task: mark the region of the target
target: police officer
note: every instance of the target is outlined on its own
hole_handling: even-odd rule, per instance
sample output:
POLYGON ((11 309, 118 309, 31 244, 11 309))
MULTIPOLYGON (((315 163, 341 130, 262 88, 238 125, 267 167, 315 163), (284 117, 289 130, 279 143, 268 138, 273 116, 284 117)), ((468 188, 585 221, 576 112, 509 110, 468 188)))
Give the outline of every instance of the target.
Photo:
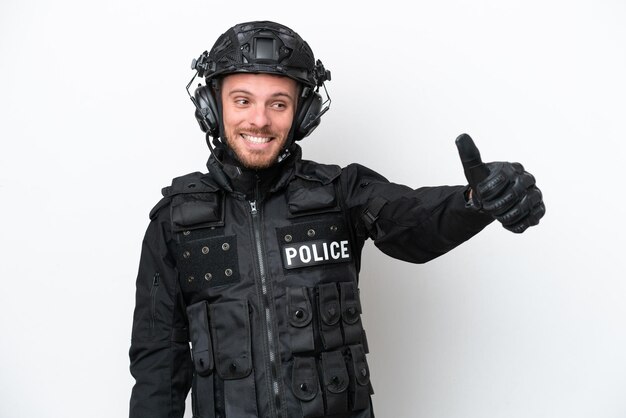
POLYGON ((448 252, 496 219, 506 228, 518 233, 537 223, 546 211, 533 177, 520 164, 503 162, 484 164, 469 137, 462 135, 457 141, 469 185, 413 189, 392 183, 368 168, 354 163, 344 168, 303 160, 298 142, 313 131, 328 107, 319 90, 331 76, 300 36, 286 26, 271 22, 251 22, 236 25, 220 36, 209 53, 205 52, 191 64, 197 75, 205 79, 192 96, 198 120, 211 151, 206 175, 198 172, 175 178, 170 186, 163 189, 163 199, 152 209, 140 260, 130 354, 132 374, 136 380, 130 403, 131 418, 182 417, 187 393, 191 387, 193 415, 199 418, 373 417, 367 341, 360 318, 362 312, 358 288, 361 250, 368 237, 387 255, 420 264, 448 252))

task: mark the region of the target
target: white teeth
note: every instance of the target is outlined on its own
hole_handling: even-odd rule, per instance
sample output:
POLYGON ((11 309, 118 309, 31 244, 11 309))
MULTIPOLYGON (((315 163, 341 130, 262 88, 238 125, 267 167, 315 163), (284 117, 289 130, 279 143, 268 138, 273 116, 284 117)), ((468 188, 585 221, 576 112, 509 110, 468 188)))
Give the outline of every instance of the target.
POLYGON ((243 138, 251 142, 260 144, 269 142, 271 138, 267 137, 258 137, 252 136, 245 134, 241 134, 243 138))

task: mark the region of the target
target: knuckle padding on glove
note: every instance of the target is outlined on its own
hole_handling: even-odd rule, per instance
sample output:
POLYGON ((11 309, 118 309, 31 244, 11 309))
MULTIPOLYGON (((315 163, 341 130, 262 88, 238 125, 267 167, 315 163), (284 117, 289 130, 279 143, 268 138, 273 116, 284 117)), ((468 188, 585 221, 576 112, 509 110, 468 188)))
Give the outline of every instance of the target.
POLYGON ((533 208, 541 202, 541 193, 537 187, 531 187, 520 201, 516 201, 511 209, 502 214, 493 215, 494 217, 504 225, 511 225, 521 220, 532 212, 533 208))
POLYGON ((515 233, 521 233, 525 231, 528 227, 533 226, 538 224, 540 220, 545 214, 545 206, 542 200, 541 193, 539 189, 535 187, 533 191, 533 197, 528 201, 536 202, 538 198, 539 200, 531 209, 529 213, 518 222, 513 224, 503 224, 504 228, 515 233))
POLYGON ((498 172, 491 175, 486 179, 482 182, 477 185, 477 191, 479 195, 483 201, 492 199, 498 196, 508 185, 508 178, 502 173, 498 172))
POLYGON ((482 199, 482 205, 484 210, 495 215, 501 215, 517 204, 520 200, 535 183, 535 179, 530 173, 522 172, 521 174, 511 173, 511 176, 507 180, 508 187, 498 195, 491 197, 486 197, 481 195, 482 199))
POLYGON ((520 163, 498 162, 494 162, 492 163, 487 163, 487 166, 490 171, 490 175, 483 181, 476 186, 477 191, 483 200, 492 200, 508 188, 510 182, 520 175, 524 173, 524 168, 520 163))
POLYGON ((520 223, 510 226, 503 225, 504 228, 512 232, 517 233, 522 233, 530 226, 528 223, 524 222, 520 222, 520 223))

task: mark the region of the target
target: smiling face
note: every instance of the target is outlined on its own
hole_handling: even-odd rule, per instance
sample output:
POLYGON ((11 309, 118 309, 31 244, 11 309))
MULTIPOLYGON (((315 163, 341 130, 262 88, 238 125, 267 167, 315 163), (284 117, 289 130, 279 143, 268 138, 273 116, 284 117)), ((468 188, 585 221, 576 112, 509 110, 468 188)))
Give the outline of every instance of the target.
POLYGON ((297 82, 291 78, 267 74, 239 73, 226 76, 222 81, 221 90, 223 121, 227 145, 232 149, 243 166, 253 169, 267 168, 276 162, 279 154, 286 145, 287 139, 294 117, 298 87, 297 82))

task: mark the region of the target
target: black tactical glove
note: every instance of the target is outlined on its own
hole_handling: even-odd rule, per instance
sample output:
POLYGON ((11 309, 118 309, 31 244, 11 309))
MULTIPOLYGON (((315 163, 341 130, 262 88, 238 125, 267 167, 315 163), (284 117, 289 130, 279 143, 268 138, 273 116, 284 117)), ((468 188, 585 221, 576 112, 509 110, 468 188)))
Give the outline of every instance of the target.
POLYGON ((521 233, 531 226, 537 225, 545 213, 545 206, 542 199, 541 191, 536 187, 534 178, 531 173, 526 172, 521 164, 517 163, 504 162, 482 163, 478 150, 469 135, 463 134, 457 138, 457 146, 465 170, 465 174, 471 188, 469 205, 491 215, 507 229, 515 233, 521 233))

